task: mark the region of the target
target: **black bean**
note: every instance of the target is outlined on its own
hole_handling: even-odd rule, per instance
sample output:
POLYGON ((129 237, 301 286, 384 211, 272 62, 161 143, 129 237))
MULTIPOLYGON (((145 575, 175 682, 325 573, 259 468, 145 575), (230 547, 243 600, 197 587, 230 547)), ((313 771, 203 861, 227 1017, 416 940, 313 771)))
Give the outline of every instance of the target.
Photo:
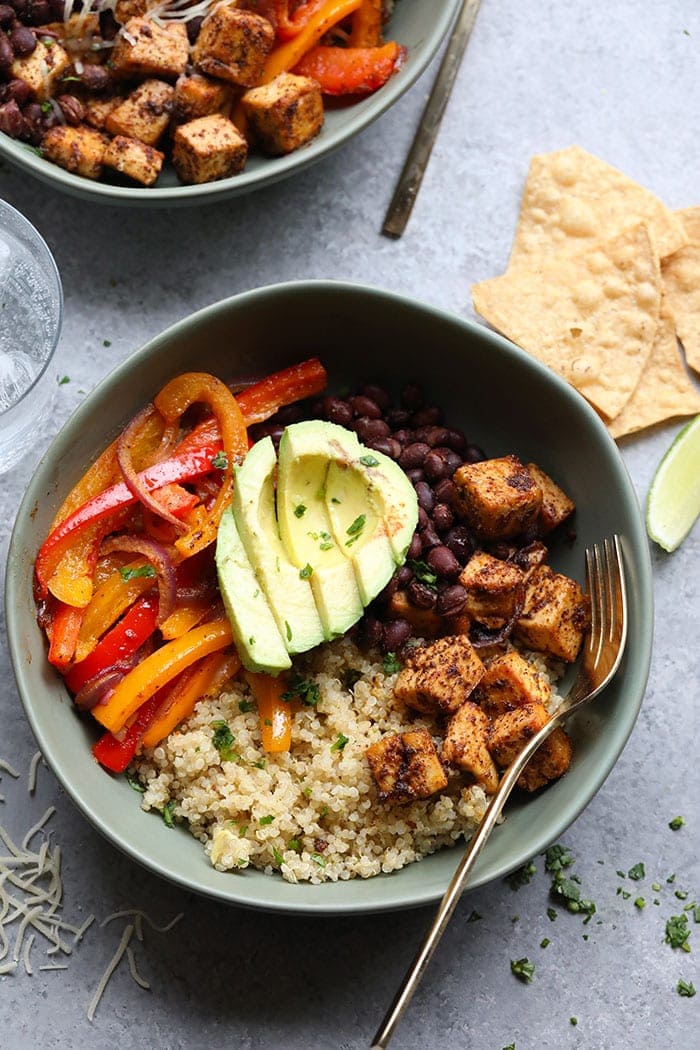
POLYGON ((11 6, 3 3, 4 4, 0 4, 0 27, 7 28, 13 24, 15 19, 15 13, 11 6))
POLYGON ((405 587, 409 583, 412 578, 412 570, 407 566, 405 565, 400 568, 396 574, 396 578, 398 583, 399 588, 405 587))
POLYGON ((386 437, 373 440, 365 440, 369 447, 386 455, 397 461, 401 453, 401 445, 394 439, 390 437, 386 437))
POLYGON ((440 545, 442 541, 440 539, 432 524, 430 524, 419 533, 424 549, 432 548, 432 547, 440 545))
POLYGON ((405 469, 409 469, 419 467, 423 467, 426 455, 431 451, 428 445, 418 442, 414 442, 404 448, 399 459, 400 466, 405 469))
POLYGON ((189 43, 194 44, 198 38, 204 18, 204 15, 190 19, 186 24, 187 34, 189 43))
POLYGON ((26 124, 19 107, 16 101, 12 99, 0 106, 0 131, 1 131, 13 138, 18 138, 26 128, 26 124))
POLYGON ((445 537, 445 544, 462 565, 466 564, 473 551, 474 547, 471 536, 468 529, 462 525, 456 525, 449 530, 445 537))
POLYGON ((359 395, 349 398, 349 403, 356 417, 368 417, 372 419, 380 419, 382 415, 381 409, 375 402, 368 398, 361 395, 359 395))
POLYGON ((304 417, 305 419, 303 408, 298 401, 292 404, 283 406, 274 414, 274 422, 286 425, 300 421, 304 417))
POLYGON ((24 117, 31 122, 34 123, 42 120, 43 116, 43 112, 40 105, 37 103, 30 103, 25 106, 23 113, 24 117))
POLYGON ((22 17, 26 12, 28 4, 28 0, 8 0, 8 2, 15 12, 18 17, 22 17))
POLYGON ((61 109, 67 124, 74 127, 79 125, 83 120, 85 111, 83 106, 79 99, 72 95, 65 94, 57 97, 56 100, 61 109))
POLYGON ((429 454, 425 457, 424 466, 425 473, 427 478, 432 481, 437 481, 446 477, 449 472, 448 465, 443 455, 436 450, 431 450, 429 454))
POLYGON ((429 515, 435 505, 435 500, 433 492, 430 486, 424 481, 420 481, 415 486, 419 507, 422 507, 429 515))
POLYGON ((394 437, 402 446, 410 443, 413 439, 413 432, 404 428, 400 428, 394 432, 394 437))
POLYGON ((112 10, 106 9, 99 12, 99 22, 100 34, 105 41, 111 41, 116 37, 120 29, 120 24, 116 19, 112 10))
POLYGON ((397 574, 395 574, 389 581, 377 597, 376 601, 382 603, 387 604, 391 599, 398 589, 398 581, 397 574))
POLYGON ((385 416, 387 422, 394 428, 402 428, 406 426, 410 419, 410 412, 404 409, 390 409, 385 416))
POLYGON ((10 42, 6 34, 0 32, 0 72, 6 72, 10 67, 14 59, 14 53, 10 42))
POLYGON ((482 461, 486 459, 486 454, 479 446, 468 444, 464 452, 464 459, 466 463, 474 463, 482 461))
POLYGON ((352 424, 353 428, 363 442, 369 442, 378 440, 390 436, 391 430, 386 422, 379 418, 374 418, 366 416, 362 416, 352 424))
POLYGON ((370 383, 365 385, 362 389, 361 394, 365 397, 371 400, 379 406, 382 411, 389 409, 391 405, 391 397, 387 390, 379 385, 370 383))
POLYGON ((442 412, 440 408, 436 406, 426 406, 413 414, 412 419, 412 425, 416 428, 426 426, 432 426, 442 423, 442 412))
POLYGON ((441 443, 457 452, 463 452, 467 445, 467 441, 465 435, 461 430, 453 429, 448 429, 445 437, 441 443))
POLYGON ((36 26, 42 26, 51 21, 51 12, 48 0, 30 0, 28 12, 30 23, 36 26))
POLYGON ((419 559, 421 556, 423 548, 419 533, 415 533, 413 536, 407 552, 407 558, 413 560, 419 559))
POLYGON ((321 403, 321 414, 327 419, 332 422, 342 426, 349 426, 353 418, 353 412, 348 402, 337 398, 329 397, 325 397, 321 403))
POLYGON ((508 560, 510 556, 514 554, 517 549, 515 546, 503 541, 496 541, 490 547, 490 552, 492 556, 500 560, 508 560))
POLYGON ((437 611, 442 615, 451 616, 459 614, 463 610, 466 603, 467 593, 464 587, 460 584, 452 584, 444 589, 439 595, 437 603, 437 611))
POLYGON ((404 387, 401 393, 401 403, 404 408, 413 411, 420 409, 424 403, 424 397, 421 388, 415 385, 411 384, 404 387))
POLYGON ((444 503, 437 503, 434 508, 432 514, 433 523, 438 532, 444 532, 452 527, 454 520, 454 516, 449 506, 444 503))
POLYGON ((443 545, 439 545, 434 547, 429 551, 426 559, 428 564, 438 576, 448 579, 452 579, 459 575, 461 568, 459 561, 448 547, 443 545))
POLYGON ((368 648, 379 647, 382 643, 384 636, 384 627, 376 617, 366 615, 362 624, 362 638, 364 645, 368 648))
POLYGON ((109 84, 111 80, 110 72, 106 67, 94 64, 90 64, 84 66, 80 76, 80 82, 87 90, 97 92, 105 90, 109 84))
POLYGON ((419 482, 423 480, 425 476, 423 470, 419 468, 414 468, 406 471, 407 476, 415 486, 419 482))
POLYGON ((463 460, 461 455, 448 447, 443 446, 435 449, 436 452, 441 455, 447 466, 448 476, 451 477, 458 468, 463 465, 463 460))
POLYGON ((444 444, 444 439, 448 432, 445 427, 435 426, 421 426, 416 433, 417 440, 423 441, 433 447, 439 446, 444 444))
POLYGON ((411 602, 419 608, 426 609, 434 608, 437 600, 437 593, 436 589, 414 578, 408 586, 408 595, 411 602))
POLYGON ((65 8, 65 0, 49 0, 49 4, 52 14, 57 21, 63 20, 65 8))
POLYGON ((285 427, 281 424, 275 423, 271 420, 255 426, 252 430, 252 435, 255 441, 257 441, 267 436, 271 438, 274 443, 278 443, 284 431, 285 427))
POLYGON ((31 94, 31 90, 29 86, 24 80, 18 79, 12 79, 7 85, 7 96, 9 100, 14 100, 20 107, 28 101, 31 94))
POLYGON ((397 619, 388 622, 385 626, 383 640, 385 651, 390 652, 397 652, 411 635, 411 626, 405 619, 397 619))
POLYGON ((427 527, 430 522, 430 518, 426 511, 421 507, 419 505, 418 512, 418 528, 422 530, 427 527))
POLYGON ((28 27, 19 24, 12 32, 10 36, 10 42, 16 55, 23 57, 33 53, 37 45, 37 41, 35 36, 28 27))
POLYGON ((456 486, 452 480, 446 478, 438 482, 434 487, 437 500, 441 503, 450 504, 454 496, 456 490, 456 486))

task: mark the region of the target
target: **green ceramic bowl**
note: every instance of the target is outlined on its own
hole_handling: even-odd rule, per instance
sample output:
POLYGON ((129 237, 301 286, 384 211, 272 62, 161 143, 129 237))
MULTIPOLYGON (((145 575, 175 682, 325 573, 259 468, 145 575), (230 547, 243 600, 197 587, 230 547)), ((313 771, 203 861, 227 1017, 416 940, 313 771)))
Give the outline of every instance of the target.
POLYGON ((111 778, 93 762, 89 748, 97 733, 89 717, 78 717, 63 684, 47 662, 32 598, 32 562, 59 503, 93 458, 167 379, 187 369, 206 369, 226 378, 265 374, 316 353, 326 364, 334 388, 372 377, 395 386, 414 378, 425 385, 431 398, 443 406, 447 419, 494 456, 514 452, 549 471, 577 501, 576 542, 555 547, 554 567, 581 579, 585 546, 615 532, 621 535, 626 556, 630 591, 629 641, 623 665, 606 693, 572 727, 576 754, 569 774, 539 796, 509 805, 505 823, 496 829, 477 865, 473 886, 506 874, 556 839, 588 803, 610 772, 634 725, 647 681, 652 635, 652 592, 648 546, 635 494, 616 447, 595 414, 578 394, 519 349, 482 327, 390 293, 331 281, 267 287, 220 302, 173 326, 127 360, 99 385, 64 427, 38 467, 20 507, 11 542, 7 572, 6 611, 11 657, 22 701, 40 749, 66 791, 87 818, 115 845, 150 869, 188 889, 239 905, 288 911, 334 913, 391 909, 427 903, 443 895, 461 850, 444 850, 393 875, 320 886, 294 885, 252 870, 221 874, 210 866, 199 843, 182 828, 169 830, 157 815, 140 812, 137 798, 124 780, 111 778))
POLYGON ((401 70, 380 90, 365 99, 337 108, 327 107, 324 127, 320 135, 306 147, 278 159, 252 154, 243 173, 220 181, 191 186, 180 184, 171 165, 166 165, 156 185, 150 188, 122 183, 90 180, 71 173, 40 157, 33 148, 0 132, 0 156, 54 187, 82 199, 114 205, 160 207, 186 206, 216 201, 260 188, 302 170, 340 146, 375 120, 403 95, 427 67, 447 32, 460 4, 460 0, 444 0, 437 4, 428 0, 402 0, 396 5, 386 35, 407 47, 407 59, 401 70))

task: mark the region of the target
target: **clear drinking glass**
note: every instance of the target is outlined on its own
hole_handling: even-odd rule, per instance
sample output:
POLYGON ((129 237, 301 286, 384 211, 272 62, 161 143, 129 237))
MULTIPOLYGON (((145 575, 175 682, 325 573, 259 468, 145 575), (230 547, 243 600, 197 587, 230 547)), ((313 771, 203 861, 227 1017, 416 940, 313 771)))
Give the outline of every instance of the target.
POLYGON ((49 421, 51 405, 56 391, 56 378, 49 367, 60 335, 63 309, 63 295, 58 269, 46 244, 34 227, 15 209, 0 199, 0 474, 10 470, 30 448, 49 421))

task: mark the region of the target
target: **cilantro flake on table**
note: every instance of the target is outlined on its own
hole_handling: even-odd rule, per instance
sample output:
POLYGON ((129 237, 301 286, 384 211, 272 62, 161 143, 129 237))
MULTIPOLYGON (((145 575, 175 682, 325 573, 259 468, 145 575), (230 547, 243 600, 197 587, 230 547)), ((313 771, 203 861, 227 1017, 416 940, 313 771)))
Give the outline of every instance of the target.
POLYGON ((544 855, 545 859, 545 868, 547 872, 555 873, 560 871, 565 868, 569 867, 573 864, 574 859, 568 847, 558 844, 554 844, 546 850, 544 855))
POLYGON ((511 960, 510 965, 512 973, 520 980, 524 983, 531 983, 535 970, 534 964, 530 962, 527 956, 517 960, 511 960))
POLYGON ((685 821, 683 817, 679 815, 675 817, 669 822, 668 826, 670 829, 675 831, 678 830, 685 825, 685 821))
POLYGON ((690 998, 695 996, 696 990, 692 982, 687 982, 681 979, 678 982, 676 989, 678 994, 682 997, 686 997, 690 998))
POLYGON ((534 863, 531 861, 519 868, 506 877, 506 880, 513 891, 515 891, 531 882, 532 878, 536 873, 536 868, 534 863))
POLYGON ((58 385, 65 385, 71 382, 69 375, 64 375, 58 379, 58 385))
POLYGON ((544 948, 548 947, 551 942, 550 938, 544 937, 540 943, 540 947, 544 949, 544 948))
POLYGON ((555 909, 551 907, 547 907, 547 915, 548 919, 552 922, 556 921, 557 917, 557 913, 555 909))
POLYGON ((688 928, 688 918, 686 912, 680 915, 672 916, 667 920, 665 928, 665 942, 669 944, 672 949, 679 948, 684 951, 689 952, 691 951, 688 941, 691 932, 688 928))
POLYGON ((571 1024, 573 1027, 577 1027, 578 1021, 577 1017, 573 1016, 569 1019, 570 1026, 571 1024))
POLYGON ((646 906, 646 902, 645 898, 640 896, 635 899, 634 904, 637 909, 640 910, 644 909, 646 906))
POLYGON ((634 881, 638 881, 644 878, 646 874, 645 867, 643 862, 639 862, 627 871, 628 877, 634 881))

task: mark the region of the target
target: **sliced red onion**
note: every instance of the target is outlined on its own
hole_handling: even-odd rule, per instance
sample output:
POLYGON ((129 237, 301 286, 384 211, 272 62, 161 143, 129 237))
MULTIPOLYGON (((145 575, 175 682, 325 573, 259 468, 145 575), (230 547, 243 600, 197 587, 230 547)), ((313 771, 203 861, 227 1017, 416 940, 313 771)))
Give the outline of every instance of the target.
POLYGON ((166 620, 173 610, 176 602, 176 584, 175 569, 171 557, 163 545, 143 535, 118 535, 110 538, 103 542, 101 550, 105 555, 117 551, 143 554, 153 566, 158 577, 159 595, 159 605, 157 623, 158 627, 166 620))
MULTIPOLYGON (((188 526, 160 504, 155 494, 147 491, 141 482, 132 457, 133 444, 142 428, 156 411, 154 405, 149 403, 131 421, 120 435, 117 447, 117 461, 125 483, 133 495, 148 509, 173 525, 182 533, 188 526)), ((167 434, 168 447, 172 437, 171 426, 166 426, 161 445, 161 451, 167 434)))
POLYGON ((470 644, 476 649, 506 641, 512 633, 516 623, 521 614, 524 602, 522 597, 516 604, 515 612, 501 628, 492 629, 478 623, 472 623, 468 636, 470 644))
POLYGON ((124 676, 124 671, 113 667, 96 675, 85 684, 74 697, 75 704, 81 710, 88 711, 99 705, 106 703, 124 676))

